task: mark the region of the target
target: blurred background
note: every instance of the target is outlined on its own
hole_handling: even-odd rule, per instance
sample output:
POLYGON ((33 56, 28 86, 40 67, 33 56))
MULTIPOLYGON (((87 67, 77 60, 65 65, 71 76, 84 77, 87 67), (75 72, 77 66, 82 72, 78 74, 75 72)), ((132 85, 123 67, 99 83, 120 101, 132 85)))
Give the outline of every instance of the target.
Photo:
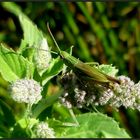
MULTIPOLYGON (((21 9, 45 34, 48 33, 47 26, 46 26, 48 21, 57 42, 62 50, 67 50, 70 46, 74 45, 73 51, 73 55, 81 60, 85 62, 89 62, 94 61, 99 62, 99 64, 112 64, 119 69, 119 75, 125 75, 129 77, 137 83, 140 79, 140 25, 140 2, 113 2, 108 2, 15 2, 21 9)), ((23 37, 23 33, 20 24, 16 15, 10 12, 10 7, 8 8, 4 2, 0 2, 0 42, 4 42, 13 48, 18 48, 23 37)), ((109 108, 108 108, 103 111, 113 117, 119 122, 121 126, 125 128, 129 134, 133 137, 140 137, 140 132, 139 134, 140 126, 140 112, 135 110, 120 108, 118 112, 109 108)), ((20 106, 15 107, 15 103, 11 101, 6 93, 8 83, 0 76, 0 98, 3 98, 9 104, 15 108, 16 112, 20 111, 20 106)))

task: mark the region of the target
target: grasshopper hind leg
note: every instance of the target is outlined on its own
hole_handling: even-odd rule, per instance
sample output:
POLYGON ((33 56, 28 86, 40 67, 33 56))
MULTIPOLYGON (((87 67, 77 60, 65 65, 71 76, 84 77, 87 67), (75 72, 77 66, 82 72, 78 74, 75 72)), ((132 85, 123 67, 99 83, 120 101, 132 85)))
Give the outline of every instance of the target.
POLYGON ((85 64, 89 65, 94 67, 94 66, 98 67, 99 65, 99 63, 97 62, 86 62, 85 64))

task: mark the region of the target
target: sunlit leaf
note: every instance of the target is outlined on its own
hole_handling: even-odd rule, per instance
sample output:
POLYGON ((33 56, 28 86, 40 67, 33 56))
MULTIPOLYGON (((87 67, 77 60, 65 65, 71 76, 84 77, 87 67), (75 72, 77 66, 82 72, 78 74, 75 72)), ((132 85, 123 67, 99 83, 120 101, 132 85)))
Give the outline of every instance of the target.
POLYGON ((24 78, 26 76, 27 68, 28 68, 30 64, 25 58, 20 55, 19 55, 15 52, 6 48, 2 43, 0 46, 0 71, 2 75, 5 80, 11 82, 21 78, 24 78))
MULTIPOLYGON (((77 116, 77 119, 80 125, 81 126, 75 127, 65 127, 63 130, 62 128, 63 134, 61 137, 66 138, 130 138, 130 137, 126 132, 124 129, 120 128, 117 122, 115 122, 113 118, 107 117, 107 116, 100 113, 89 113, 80 115, 77 116)), ((72 122, 72 120, 69 120, 69 122, 72 122)))
POLYGON ((42 84, 44 85, 52 78, 61 72, 63 68, 63 64, 64 64, 62 60, 60 60, 59 56, 58 58, 53 60, 50 65, 48 69, 44 74, 43 72, 42 79, 42 84))

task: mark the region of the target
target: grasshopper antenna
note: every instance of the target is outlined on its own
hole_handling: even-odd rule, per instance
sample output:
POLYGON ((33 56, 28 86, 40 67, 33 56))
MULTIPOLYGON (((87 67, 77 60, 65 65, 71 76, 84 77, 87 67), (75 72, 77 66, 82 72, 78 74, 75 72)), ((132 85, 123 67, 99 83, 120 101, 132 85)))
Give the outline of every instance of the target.
POLYGON ((50 34, 56 46, 59 51, 60 53, 61 51, 53 35, 50 29, 49 24, 47 21, 47 27, 50 34))
MULTIPOLYGON (((37 48, 30 46, 31 47, 23 48, 22 51, 24 51, 28 49, 36 49, 37 50, 50 52, 54 54, 58 54, 57 55, 59 54, 56 52, 51 50, 51 51, 43 49, 37 48)), ((1 48, 1 47, 0 46, 0 48, 1 48)))

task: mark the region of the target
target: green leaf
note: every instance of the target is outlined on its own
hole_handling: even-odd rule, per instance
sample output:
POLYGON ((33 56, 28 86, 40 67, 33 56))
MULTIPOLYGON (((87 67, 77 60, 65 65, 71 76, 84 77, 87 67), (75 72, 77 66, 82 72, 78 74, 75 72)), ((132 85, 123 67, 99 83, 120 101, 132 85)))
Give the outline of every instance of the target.
POLYGON ((27 46, 28 48, 31 47, 35 49, 35 50, 29 53, 29 56, 28 56, 30 60, 34 63, 35 63, 35 67, 36 66, 38 71, 41 76, 42 74, 48 67, 51 60, 51 55, 50 50, 48 46, 47 40, 45 38, 43 34, 37 27, 28 17, 23 14, 20 14, 19 19, 23 30, 24 36, 24 40, 22 40, 20 48, 20 52, 22 52, 22 48, 24 52, 24 48, 26 50, 27 46))
MULTIPOLYGON (((22 44, 23 45, 22 43, 26 44, 25 43, 25 42, 30 46, 35 45, 39 45, 37 44, 41 42, 40 41, 44 38, 43 34, 31 20, 23 13, 20 7, 16 4, 12 2, 5 2, 1 5, 10 12, 17 16, 18 18, 19 16, 19 20, 23 30, 24 36, 24 41, 23 39, 21 45, 23 48, 22 44)), ((25 44, 24 46, 26 46, 25 44)))
POLYGON ((2 5, 4 8, 17 16, 22 13, 21 10, 21 8, 13 2, 3 2, 2 5))
POLYGON ((117 67, 110 65, 102 64, 98 66, 95 67, 97 68, 101 71, 106 74, 114 77, 114 75, 115 77, 118 72, 118 69, 115 68, 117 67))
MULTIPOLYGON (((87 113, 85 114, 79 115, 76 117, 78 121, 80 126, 76 127, 69 127, 61 128, 63 133, 62 133, 61 137, 66 138, 130 138, 130 137, 126 132, 124 129, 120 128, 117 122, 115 122, 113 118, 107 117, 107 116, 100 113, 87 113)), ((72 122, 71 118, 66 121, 72 122)))
POLYGON ((21 127, 20 124, 17 123, 14 127, 12 132, 11 133, 11 138, 15 138, 13 139, 18 138, 29 138, 30 137, 28 133, 27 135, 27 130, 21 127))
POLYGON ((2 109, 5 123, 7 126, 13 126, 15 124, 15 120, 14 115, 11 108, 10 107, 10 106, 0 99, 0 108, 2 109))
POLYGON ((9 136, 10 132, 9 129, 4 126, 4 124, 1 124, 0 127, 0 138, 6 138, 4 137, 9 138, 10 134, 9 136))
POLYGON ((43 73, 42 78, 42 84, 44 85, 52 78, 57 75, 62 71, 64 64, 62 60, 58 57, 59 58, 53 59, 53 60, 50 64, 50 65, 46 72, 43 73))
POLYGON ((15 52, 6 48, 2 43, 0 46, 0 71, 2 75, 5 80, 11 82, 21 78, 24 78, 26 75, 26 70, 30 64, 25 58, 20 55, 19 55, 15 52))
POLYGON ((53 95, 49 96, 45 99, 42 99, 34 108, 32 112, 32 116, 35 118, 37 118, 41 112, 43 112, 46 108, 50 106, 55 102, 57 101, 57 100, 63 92, 63 90, 60 90, 59 92, 53 95))
POLYGON ((28 122, 26 118, 23 118, 21 119, 17 122, 20 126, 21 128, 26 129, 29 125, 31 127, 39 121, 33 118, 28 118, 28 122))
POLYGON ((24 36, 24 41, 30 46, 35 45, 33 44, 38 44, 38 42, 39 42, 43 39, 43 35, 41 31, 40 32, 35 24, 33 24, 33 23, 22 11, 20 7, 16 4, 12 2, 5 2, 2 4, 4 8, 8 10, 8 11, 12 13, 18 17, 19 17, 20 22, 23 30, 24 36))
MULTIPOLYGON (((21 26, 23 30, 24 35, 24 39, 21 42, 21 44, 19 50, 20 53, 24 52, 25 49, 29 46, 29 47, 38 48, 40 47, 40 44, 43 39, 45 39, 44 35, 43 34, 31 20, 20 10, 20 6, 19 8, 18 5, 11 3, 8 4, 4 3, 3 5, 6 9, 14 14, 19 17, 19 19, 21 26), (14 11, 15 8, 17 12, 14 11), (10 7, 9 9, 7 8, 10 7)), ((43 85, 45 85, 48 81, 49 80, 59 73, 62 69, 64 64, 57 59, 56 60, 54 59, 50 64, 49 69, 45 69, 41 71, 38 69, 39 74, 40 74, 41 76, 44 71, 43 78, 43 85)), ((29 54, 29 59, 32 60, 33 60, 34 54, 35 56, 36 51, 40 51, 39 50, 35 50, 35 51, 29 54)), ((46 63, 48 62, 45 59, 46 63)))
POLYGON ((24 39, 26 43, 30 46, 37 45, 41 42, 42 39, 43 41, 44 36, 43 38, 43 34, 31 20, 26 16, 22 14, 21 15, 20 13, 19 18, 23 31, 24 35, 24 39))

